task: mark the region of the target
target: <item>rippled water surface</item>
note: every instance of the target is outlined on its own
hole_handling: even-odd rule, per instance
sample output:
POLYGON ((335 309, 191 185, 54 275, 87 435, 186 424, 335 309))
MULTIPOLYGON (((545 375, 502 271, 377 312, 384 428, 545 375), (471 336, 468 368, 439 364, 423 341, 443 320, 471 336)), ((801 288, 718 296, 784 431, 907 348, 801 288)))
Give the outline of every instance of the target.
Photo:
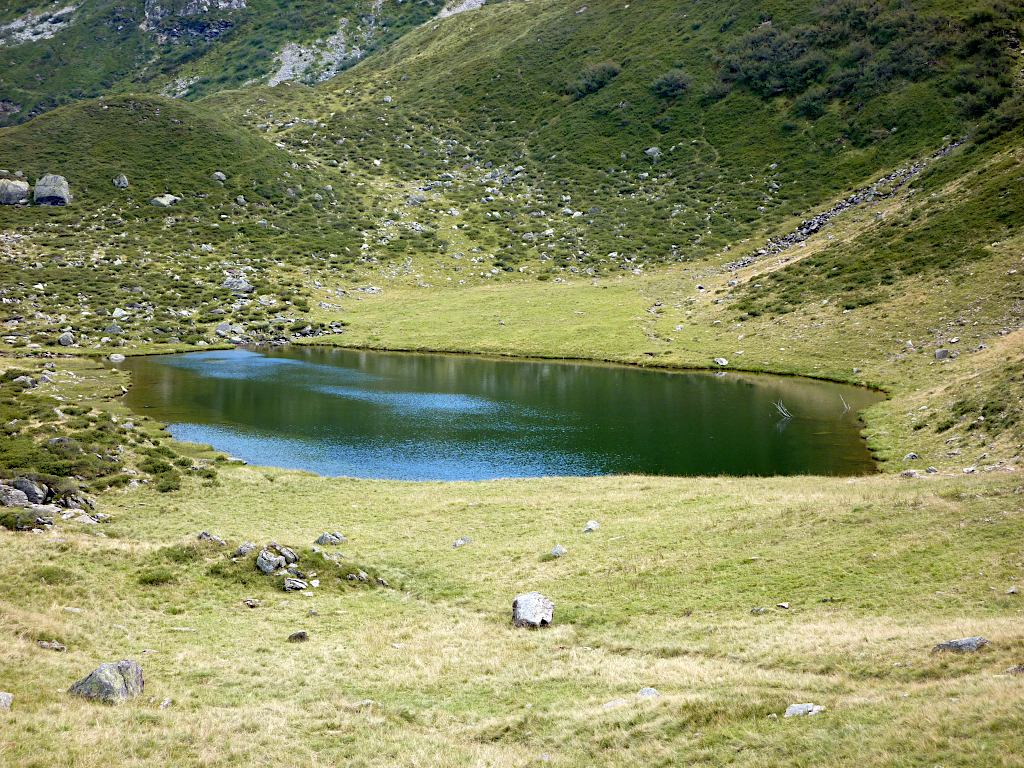
POLYGON ((814 474, 851 475, 872 472, 872 462, 860 436, 857 411, 881 399, 876 394, 853 387, 785 377, 659 371, 571 362, 517 361, 475 357, 371 352, 331 349, 279 348, 262 351, 242 349, 128 359, 133 378, 128 404, 167 424, 178 439, 206 443, 251 463, 310 470, 325 475, 418 480, 458 480, 555 475, 649 474, 666 475, 727 474, 733 475, 814 474), (783 418, 774 404, 781 402, 793 417, 783 418))

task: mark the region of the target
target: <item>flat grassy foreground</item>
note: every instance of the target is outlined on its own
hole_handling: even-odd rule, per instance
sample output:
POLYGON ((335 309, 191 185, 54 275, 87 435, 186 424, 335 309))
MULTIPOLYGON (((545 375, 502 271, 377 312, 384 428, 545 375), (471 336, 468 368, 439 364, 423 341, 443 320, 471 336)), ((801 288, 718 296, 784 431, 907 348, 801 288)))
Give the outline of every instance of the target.
POLYGON ((910 480, 882 475, 857 479, 662 479, 631 477, 437 484, 334 480, 263 468, 226 467, 214 487, 191 485, 171 495, 142 488, 107 492, 101 500, 114 522, 88 528, 67 523, 51 534, 0 534, 7 567, 0 589, 0 689, 16 694, 13 711, 0 714, 0 763, 13 766, 447 765, 1022 765, 1019 738, 1024 722, 1024 676, 1006 670, 1024 662, 1024 596, 1006 594, 1014 584, 1024 590, 1024 498, 1018 475, 1005 473, 910 480), (321 531, 338 529, 350 537, 342 561, 386 578, 389 589, 334 580, 304 594, 290 594, 229 554, 243 540, 309 547, 321 531), (122 658, 141 660, 147 680, 143 697, 117 708, 74 700, 64 690, 101 662, 122 658), (556 601, 554 625, 539 632, 511 628, 510 605, 517 591, 540 590, 556 601), (980 633, 992 642, 977 654, 932 654, 935 643, 980 633), (811 718, 781 719, 788 703, 822 703, 826 713, 811 718), (194 541, 200 529, 223 535, 228 547, 194 541), (65 654, 42 650, 35 641, 56 639, 68 646, 65 654), (558 542, 569 549, 561 560, 543 557, 558 542), (286 642, 300 628, 311 635, 304 645, 286 642), (643 686, 658 688, 658 699, 637 699, 643 686), (597 533, 581 532, 589 518, 602 523, 597 533), (242 604, 250 596, 263 602, 256 610, 242 604), (473 543, 452 549, 460 535, 473 543))

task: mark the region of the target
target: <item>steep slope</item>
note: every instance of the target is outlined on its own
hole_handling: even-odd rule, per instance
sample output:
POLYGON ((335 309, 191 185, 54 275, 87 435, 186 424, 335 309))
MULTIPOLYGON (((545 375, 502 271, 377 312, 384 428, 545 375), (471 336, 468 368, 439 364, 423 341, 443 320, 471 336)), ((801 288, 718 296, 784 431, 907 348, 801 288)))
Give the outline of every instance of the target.
POLYGON ((82 345, 138 343, 167 340, 177 344, 217 339, 213 328, 229 320, 232 327, 218 336, 276 338, 291 330, 305 329, 306 300, 297 296, 290 272, 314 257, 329 260, 326 247, 342 248, 350 238, 350 223, 361 217, 357 198, 339 194, 318 174, 296 164, 286 152, 194 106, 158 98, 116 97, 59 108, 23 126, 0 131, 0 156, 18 163, 14 169, 32 181, 47 172, 66 176, 75 199, 68 207, 0 207, 4 272, 2 291, 7 335, 17 343, 53 344, 59 327, 75 331, 82 345), (227 276, 244 276, 253 288, 238 291, 222 285, 227 276), (168 193, 180 199, 169 207, 155 206, 150 199, 168 193), (114 178, 125 174, 128 188, 115 187, 114 178), (115 308, 129 314, 111 318, 115 308))
POLYGON ((259 105, 244 95, 234 109, 297 150, 346 169, 380 191, 382 242, 373 255, 392 260, 430 251, 443 260, 471 248, 479 271, 520 269, 552 275, 632 270, 704 257, 754 235, 784 227, 826 202, 974 130, 978 122, 995 125, 998 111, 1020 114, 1012 95, 1017 64, 1020 9, 983 3, 870 3, 865 0, 765 4, 719 3, 683 7, 671 2, 568 4, 548 1, 498 4, 422 26, 379 54, 315 90, 269 94, 259 105), (296 124, 297 115, 317 122, 296 124))
POLYGON ((0 54, 5 62, 0 77, 0 125, 21 122, 67 101, 98 96, 109 91, 142 91, 189 98, 250 82, 315 81, 338 72, 430 16, 442 6, 439 0, 403 2, 396 0, 302 0, 147 0, 44 3, 40 0, 16 0, 0 8, 0 54))

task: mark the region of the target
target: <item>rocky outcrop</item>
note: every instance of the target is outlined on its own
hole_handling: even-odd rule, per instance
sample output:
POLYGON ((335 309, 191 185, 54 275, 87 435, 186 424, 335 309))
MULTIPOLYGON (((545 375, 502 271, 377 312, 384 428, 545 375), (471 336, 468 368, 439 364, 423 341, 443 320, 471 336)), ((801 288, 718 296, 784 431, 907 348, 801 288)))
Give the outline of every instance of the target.
POLYGON ((0 179, 0 204, 5 205, 21 205, 28 204, 30 197, 30 188, 27 182, 21 180, 11 179, 0 179))
POLYGON ((85 698, 110 703, 116 703, 134 698, 142 693, 144 686, 143 670, 137 662, 130 660, 123 660, 119 662, 103 664, 86 677, 69 687, 69 693, 85 698))
POLYGON ((69 185, 65 177, 54 174, 46 174, 36 182, 33 198, 35 203, 39 205, 60 206, 66 206, 71 202, 72 198, 69 185))

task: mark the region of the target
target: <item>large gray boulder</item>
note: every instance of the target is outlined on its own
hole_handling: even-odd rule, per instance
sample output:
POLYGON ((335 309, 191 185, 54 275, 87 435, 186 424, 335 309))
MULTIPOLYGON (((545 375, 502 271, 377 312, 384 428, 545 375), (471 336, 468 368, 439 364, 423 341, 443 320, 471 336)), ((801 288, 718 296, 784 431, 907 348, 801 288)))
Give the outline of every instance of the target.
POLYGON ((30 503, 35 504, 44 504, 50 494, 49 488, 45 484, 34 481, 28 478, 20 477, 11 482, 12 487, 24 493, 30 503))
POLYGON ((20 205, 28 203, 30 190, 28 183, 22 180, 0 179, 0 204, 7 205, 20 205))
POLYGON ((142 693, 144 686, 143 672, 141 666, 133 660, 124 660, 114 663, 105 663, 81 680, 69 687, 69 693, 89 699, 110 703, 116 703, 134 698, 142 693))
POLYGON ((71 346, 75 344, 75 338, 74 334, 68 331, 61 334, 58 338, 58 344, 62 346, 71 346))
POLYGON ((519 627, 539 628, 551 624, 553 617, 554 603, 548 598, 538 592, 531 592, 518 595, 513 601, 513 625, 519 627))
POLYGON ((256 568, 266 576, 281 568, 285 567, 286 563, 285 558, 274 554, 269 549, 263 549, 256 558, 256 568))
POLYGON ((70 203, 72 198, 68 182, 63 176, 52 174, 46 174, 36 182, 34 190, 34 202, 39 205, 64 206, 70 203))
POLYGON ((129 186, 129 181, 126 175, 120 174, 112 180, 114 186, 119 189, 127 189, 129 186))
POLYGON ((11 507, 27 507, 30 503, 25 493, 13 487, 4 484, 0 484, 0 506, 11 507))

